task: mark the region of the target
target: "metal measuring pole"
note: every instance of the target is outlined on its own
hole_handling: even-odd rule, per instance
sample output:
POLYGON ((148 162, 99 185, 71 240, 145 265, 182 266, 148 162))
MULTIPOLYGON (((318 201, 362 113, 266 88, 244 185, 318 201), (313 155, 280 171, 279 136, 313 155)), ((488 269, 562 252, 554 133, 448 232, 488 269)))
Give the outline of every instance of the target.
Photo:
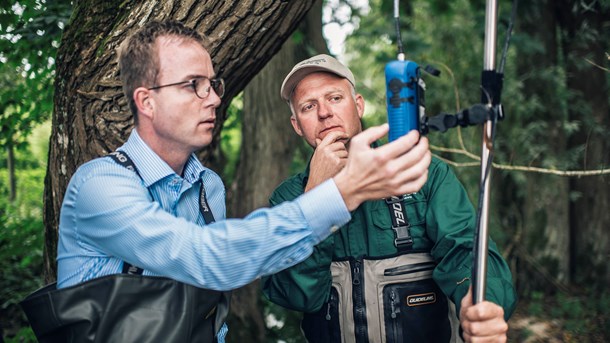
MULTIPOLYGON (((491 162, 493 146, 492 132, 493 126, 491 117, 483 124, 483 140, 481 156, 481 187, 483 187, 480 212, 480 217, 479 224, 475 238, 475 249, 473 277, 472 283, 473 289, 473 304, 479 303, 485 300, 487 267, 488 247, 488 224, 490 177, 490 170, 486 169, 491 167, 491 162)), ((497 19, 498 13, 496 0, 486 0, 486 6, 484 52, 484 73, 487 71, 495 72, 495 64, 497 29, 497 19)), ((482 100, 489 108, 490 112, 493 112, 493 105, 489 95, 494 93, 483 88, 482 100)))

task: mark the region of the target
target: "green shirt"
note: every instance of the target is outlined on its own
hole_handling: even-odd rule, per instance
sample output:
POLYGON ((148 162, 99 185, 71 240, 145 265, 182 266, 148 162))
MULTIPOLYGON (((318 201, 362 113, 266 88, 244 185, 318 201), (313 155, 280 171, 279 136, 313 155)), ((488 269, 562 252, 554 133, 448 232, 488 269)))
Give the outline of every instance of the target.
MULTIPOLYGON (((432 277, 446 295, 454 302, 458 315, 461 300, 468 291, 473 261, 473 237, 476 220, 474 210, 465 190, 449 166, 434 157, 429 168, 428 180, 422 189, 405 200, 408 221, 411 225, 410 232, 414 242, 412 247, 413 251, 429 251, 437 263, 432 277)), ((305 261, 271 276, 263 278, 263 291, 269 300, 287 308, 304 312, 315 312, 328 300, 332 280, 330 270, 331 261, 354 257, 377 257, 397 254, 389 209, 384 200, 363 202, 353 213, 351 221, 315 247, 312 255, 305 261)), ((509 318, 516 306, 516 294, 512 282, 511 273, 506 262, 498 251, 496 244, 490 239, 489 246, 486 299, 502 306, 505 311, 505 319, 509 318)), ((271 206, 294 199, 303 193, 309 172, 309 168, 303 172, 288 178, 270 196, 271 206)))

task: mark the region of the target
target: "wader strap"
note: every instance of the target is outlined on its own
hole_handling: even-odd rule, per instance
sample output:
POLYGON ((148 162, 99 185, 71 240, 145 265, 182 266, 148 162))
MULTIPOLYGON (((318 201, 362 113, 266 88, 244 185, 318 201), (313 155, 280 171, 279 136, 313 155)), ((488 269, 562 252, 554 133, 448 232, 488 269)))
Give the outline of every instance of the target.
POLYGON ((203 183, 203 181, 201 182, 200 193, 199 202, 200 212, 204 218, 206 224, 210 224, 215 222, 215 220, 207 201, 206 194, 203 183))
POLYGON ((411 249, 413 242, 410 232, 410 225, 407 218, 406 209, 403 202, 406 197, 406 195, 399 197, 394 196, 384 199, 387 205, 390 213, 390 217, 392 221, 392 229, 394 232, 395 237, 394 244, 399 251, 411 249))
POLYGON ((133 171, 134 172, 141 178, 141 176, 138 171, 135 165, 131 159, 125 152, 116 150, 108 155, 110 157, 117 163, 129 170, 133 171))
MULTIPOLYGON (((206 224, 209 224, 215 222, 215 220, 207 201, 206 194, 202 180, 200 191, 199 202, 199 210, 203 217, 206 224)), ((135 165, 131 159, 125 152, 121 151, 115 151, 107 155, 110 157, 117 163, 126 168, 134 172, 141 178, 142 178, 137 169, 135 165)), ((123 263, 122 273, 129 274, 142 275, 144 269, 132 265, 125 261, 123 263)))

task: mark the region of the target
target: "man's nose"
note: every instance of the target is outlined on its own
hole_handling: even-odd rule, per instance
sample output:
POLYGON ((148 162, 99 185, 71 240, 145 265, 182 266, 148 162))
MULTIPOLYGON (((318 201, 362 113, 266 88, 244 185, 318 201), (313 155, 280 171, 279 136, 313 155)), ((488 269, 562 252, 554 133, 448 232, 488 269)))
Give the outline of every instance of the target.
POLYGON ((326 104, 322 103, 320 103, 318 113, 318 117, 321 119, 325 119, 333 115, 331 107, 326 104))
POLYGON ((210 105, 216 108, 220 106, 221 102, 221 99, 213 88, 211 88, 208 96, 206 99, 209 104, 210 105))

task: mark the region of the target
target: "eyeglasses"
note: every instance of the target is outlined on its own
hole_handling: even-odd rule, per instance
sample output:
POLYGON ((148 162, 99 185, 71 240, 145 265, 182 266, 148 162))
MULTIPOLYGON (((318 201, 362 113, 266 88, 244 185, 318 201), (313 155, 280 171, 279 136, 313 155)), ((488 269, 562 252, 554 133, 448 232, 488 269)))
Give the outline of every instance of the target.
POLYGON ((225 90, 224 81, 222 78, 210 79, 207 77, 198 77, 193 79, 185 81, 168 84, 164 85, 156 86, 148 88, 148 90, 154 90, 166 87, 187 84, 193 89, 197 97, 204 99, 208 97, 212 88, 219 98, 223 97, 225 90))

